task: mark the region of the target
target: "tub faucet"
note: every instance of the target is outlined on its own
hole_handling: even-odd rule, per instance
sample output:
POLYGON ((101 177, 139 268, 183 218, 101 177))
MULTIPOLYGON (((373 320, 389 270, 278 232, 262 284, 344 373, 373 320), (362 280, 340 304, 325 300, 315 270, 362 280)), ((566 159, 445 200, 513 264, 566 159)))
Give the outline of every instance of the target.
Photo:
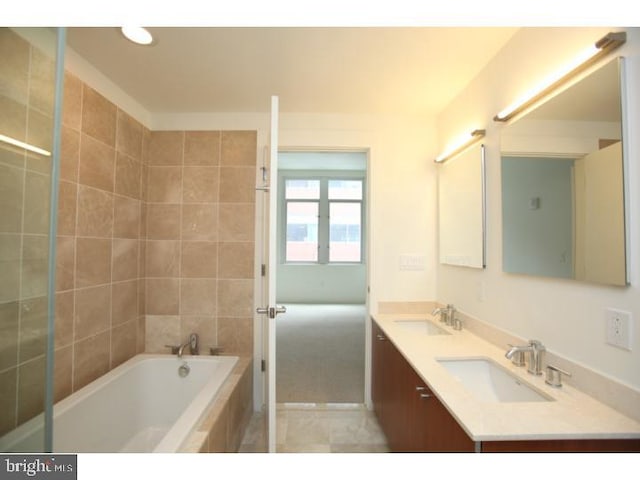
POLYGON ((527 372, 534 375, 542 375, 542 360, 543 354, 546 349, 539 340, 530 340, 527 345, 517 346, 513 346, 505 353, 505 357, 509 359, 513 359, 514 355, 526 355, 527 372))
POLYGON ((182 357, 184 349, 188 346, 190 350, 190 355, 198 355, 199 351, 198 340, 198 336, 196 333, 192 333, 189 337, 188 341, 184 344, 179 347, 177 352, 178 358, 182 357))

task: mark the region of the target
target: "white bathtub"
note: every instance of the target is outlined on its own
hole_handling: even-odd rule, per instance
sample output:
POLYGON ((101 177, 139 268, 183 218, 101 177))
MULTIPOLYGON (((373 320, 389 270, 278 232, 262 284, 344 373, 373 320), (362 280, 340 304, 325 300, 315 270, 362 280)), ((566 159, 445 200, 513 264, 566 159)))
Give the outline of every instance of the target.
MULTIPOLYGON (((59 452, 81 453, 94 452, 176 452, 185 441, 216 396, 218 391, 238 361, 238 357, 224 356, 184 356, 181 360, 175 355, 140 354, 136 356, 54 405, 53 450, 59 452), (190 368, 189 374, 184 378, 179 376, 178 369, 185 361, 190 368)), ((25 452, 40 448, 42 419, 36 418, 0 439, 0 451, 25 452)))

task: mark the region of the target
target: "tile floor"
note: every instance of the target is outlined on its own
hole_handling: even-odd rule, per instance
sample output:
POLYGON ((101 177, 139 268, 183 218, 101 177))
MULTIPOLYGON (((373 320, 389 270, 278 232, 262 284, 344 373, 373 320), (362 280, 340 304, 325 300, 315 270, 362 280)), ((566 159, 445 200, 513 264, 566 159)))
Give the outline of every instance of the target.
MULTIPOLYGON (((368 410, 363 404, 331 404, 309 403, 307 404, 279 404, 276 411, 276 451, 280 453, 381 453, 388 452, 385 436, 380 428, 373 412, 368 410)), ((262 413, 255 413, 248 427, 239 450, 239 453, 266 452, 266 442, 264 428, 264 417, 262 413)))

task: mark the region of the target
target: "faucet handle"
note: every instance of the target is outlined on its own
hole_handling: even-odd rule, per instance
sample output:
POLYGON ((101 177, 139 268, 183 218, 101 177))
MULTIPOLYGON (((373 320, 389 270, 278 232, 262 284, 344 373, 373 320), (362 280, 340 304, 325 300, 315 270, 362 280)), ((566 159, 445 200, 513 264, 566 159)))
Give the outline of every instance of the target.
MULTIPOLYGON (((511 358, 512 363, 516 366, 521 367, 525 366, 525 357, 524 353, 526 353, 522 350, 515 350, 511 358)), ((515 347, 512 343, 507 345, 511 348, 515 347)))
POLYGON ((551 365, 547 365, 546 370, 546 374, 545 383, 546 383, 553 387, 558 388, 562 387, 562 375, 565 375, 571 377, 571 374, 555 366, 551 365))
POLYGON ((165 344, 164 347, 171 349, 171 354, 173 355, 178 354, 180 347, 179 345, 173 345, 165 344))
POLYGON ((220 352, 224 351, 222 347, 215 345, 217 346, 211 346, 209 347, 210 355, 219 355, 220 353, 220 352))

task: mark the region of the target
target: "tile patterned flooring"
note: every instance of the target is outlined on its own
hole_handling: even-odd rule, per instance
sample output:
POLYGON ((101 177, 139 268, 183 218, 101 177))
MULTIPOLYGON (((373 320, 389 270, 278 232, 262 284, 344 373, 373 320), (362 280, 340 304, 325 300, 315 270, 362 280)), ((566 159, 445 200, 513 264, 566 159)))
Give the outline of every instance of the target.
MULTIPOLYGON (((388 452, 386 439, 373 413, 362 404, 322 404, 318 403, 290 404, 278 404, 276 412, 276 451, 280 453, 383 453, 388 452)), ((266 441, 264 429, 264 415, 256 412, 247 428, 239 452, 245 453, 266 452, 266 441)))

